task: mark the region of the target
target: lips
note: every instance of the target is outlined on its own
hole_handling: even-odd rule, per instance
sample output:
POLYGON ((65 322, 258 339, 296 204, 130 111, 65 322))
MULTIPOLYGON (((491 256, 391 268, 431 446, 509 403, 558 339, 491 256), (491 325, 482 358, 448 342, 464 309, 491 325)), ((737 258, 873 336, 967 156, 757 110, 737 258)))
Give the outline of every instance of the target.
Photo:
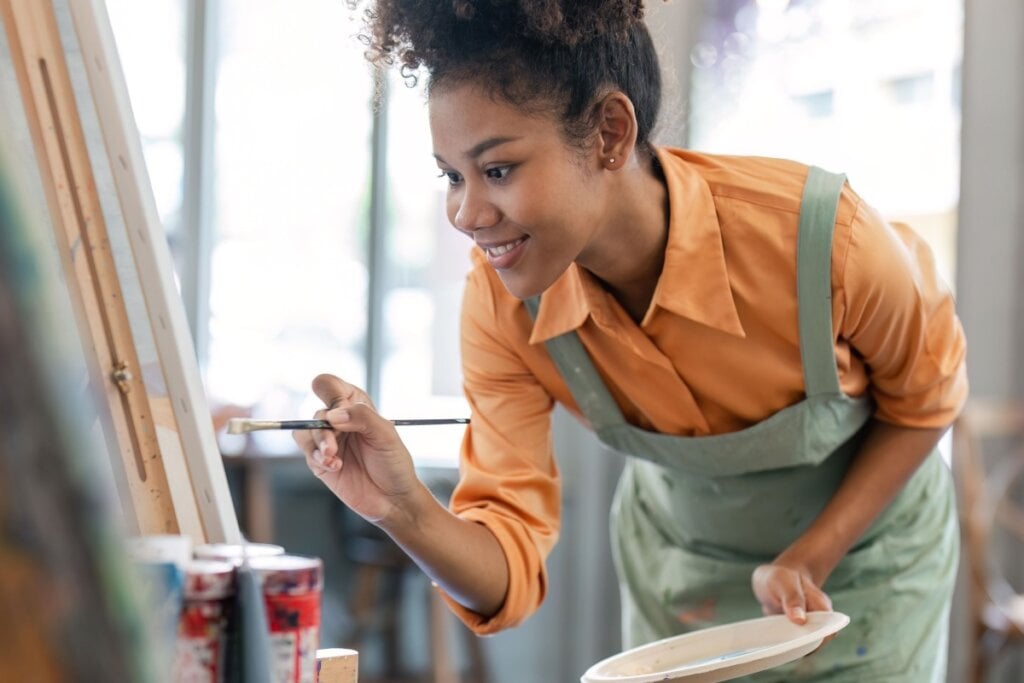
POLYGON ((510 251, 527 239, 524 237, 506 243, 484 248, 488 255, 494 257, 498 257, 510 251))
POLYGON ((500 270, 512 267, 519 259, 529 238, 525 236, 506 242, 489 245, 480 245, 487 256, 488 260, 494 268, 500 270))

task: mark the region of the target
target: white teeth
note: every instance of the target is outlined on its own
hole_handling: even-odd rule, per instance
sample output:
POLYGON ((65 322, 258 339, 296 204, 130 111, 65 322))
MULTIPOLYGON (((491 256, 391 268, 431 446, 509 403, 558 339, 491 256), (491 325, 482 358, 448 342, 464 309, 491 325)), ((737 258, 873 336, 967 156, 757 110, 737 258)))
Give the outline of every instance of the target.
POLYGON ((500 256, 510 251, 523 242, 525 238, 521 238, 506 244, 488 248, 487 249, 488 254, 494 257, 500 256))

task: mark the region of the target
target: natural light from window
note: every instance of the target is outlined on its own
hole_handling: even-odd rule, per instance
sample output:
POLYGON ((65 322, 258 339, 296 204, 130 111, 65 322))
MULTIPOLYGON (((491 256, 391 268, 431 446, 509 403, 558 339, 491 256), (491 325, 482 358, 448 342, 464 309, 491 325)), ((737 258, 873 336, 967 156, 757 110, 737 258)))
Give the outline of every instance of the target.
POLYGON ((720 153, 787 157, 847 174, 853 189, 890 219, 908 222, 930 242, 947 282, 954 283, 956 214, 959 196, 960 68, 962 54, 963 0, 709 0, 704 3, 706 14, 699 42, 692 51, 693 76, 690 142, 692 148, 720 153))

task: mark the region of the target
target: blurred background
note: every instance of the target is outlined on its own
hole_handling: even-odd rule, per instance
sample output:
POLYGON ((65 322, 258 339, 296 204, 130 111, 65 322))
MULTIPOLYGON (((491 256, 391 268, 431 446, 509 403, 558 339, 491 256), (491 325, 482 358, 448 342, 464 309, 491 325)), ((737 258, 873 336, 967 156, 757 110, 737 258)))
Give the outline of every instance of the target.
MULTIPOLYGON (((162 220, 171 243, 209 397, 216 403, 249 406, 257 414, 309 414, 317 407, 308 390, 312 376, 327 369, 367 389, 387 415, 463 415, 457 344, 457 315, 470 244, 448 226, 443 210, 444 182, 436 178, 422 92, 403 83, 395 72, 373 75, 363 60, 358 18, 337 0, 107 1, 162 220)), ((956 283, 964 8, 962 0, 759 0, 650 2, 649 22, 669 77, 658 142, 723 153, 783 156, 845 172, 862 195, 889 217, 910 220, 930 241, 949 282, 956 283)), ((288 435, 264 433, 253 437, 264 451, 291 449, 288 435)))
MULTIPOLYGON (((458 353, 458 314, 470 243, 448 225, 444 212, 445 181, 436 176, 422 90, 367 66, 359 40, 360 18, 339 0, 106 0, 158 208, 167 235, 205 387, 218 425, 229 416, 308 417, 320 406, 308 387, 315 374, 328 371, 366 388, 384 415, 392 417, 465 417, 458 353)), ((1009 644, 1022 637, 1021 523, 1012 506, 1020 497, 1016 454, 1015 400, 1024 396, 1024 372, 1016 351, 1024 340, 1024 302, 1020 300, 1024 170, 1024 4, 1014 0, 676 0, 648 3, 648 21, 665 70, 666 93, 656 142, 716 153, 782 156, 846 173, 857 192, 889 218, 908 222, 926 238, 956 296, 970 344, 972 392, 984 415, 942 446, 948 460, 971 451, 980 489, 999 492, 1010 513, 986 511, 979 537, 967 539, 950 646, 950 680, 1024 681, 1023 659, 1009 644)), ((551 560, 551 596, 538 614, 521 627, 484 640, 473 638, 437 605, 426 580, 381 536, 345 511, 308 472, 288 433, 218 434, 236 508, 246 537, 324 558, 328 566, 322 644, 360 650, 360 681, 574 681, 591 664, 620 650, 616 585, 608 551, 606 518, 620 463, 590 435, 558 411, 555 442, 565 483, 563 536, 551 560)), ((460 427, 408 428, 404 434, 425 480, 443 500, 456 479, 460 427)), ((975 519, 962 494, 967 529, 975 519)))

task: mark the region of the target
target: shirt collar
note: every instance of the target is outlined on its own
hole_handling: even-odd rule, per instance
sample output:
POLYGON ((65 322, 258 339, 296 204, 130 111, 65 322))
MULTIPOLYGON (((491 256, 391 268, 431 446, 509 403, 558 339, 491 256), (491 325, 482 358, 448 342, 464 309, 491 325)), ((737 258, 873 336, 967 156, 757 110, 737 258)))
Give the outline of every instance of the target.
MULTIPOLYGON (((716 208, 708 184, 676 151, 658 148, 655 152, 665 174, 670 206, 669 233, 663 269, 643 324, 660 308, 738 337, 745 336, 731 292, 716 208)), ((582 326, 588 317, 604 317, 609 295, 590 274, 573 264, 544 292, 530 338, 530 344, 541 343, 582 326)))
POLYGON ((541 343, 582 326, 595 308, 596 293, 594 289, 599 287, 592 277, 573 263, 542 295, 540 305, 529 340, 531 344, 541 343))
POLYGON ((657 149, 656 153, 664 172, 669 193, 670 210, 669 233, 664 266, 653 296, 652 305, 645 317, 645 323, 658 307, 735 336, 745 337, 731 290, 717 210, 708 183, 682 156, 682 150, 657 149))

